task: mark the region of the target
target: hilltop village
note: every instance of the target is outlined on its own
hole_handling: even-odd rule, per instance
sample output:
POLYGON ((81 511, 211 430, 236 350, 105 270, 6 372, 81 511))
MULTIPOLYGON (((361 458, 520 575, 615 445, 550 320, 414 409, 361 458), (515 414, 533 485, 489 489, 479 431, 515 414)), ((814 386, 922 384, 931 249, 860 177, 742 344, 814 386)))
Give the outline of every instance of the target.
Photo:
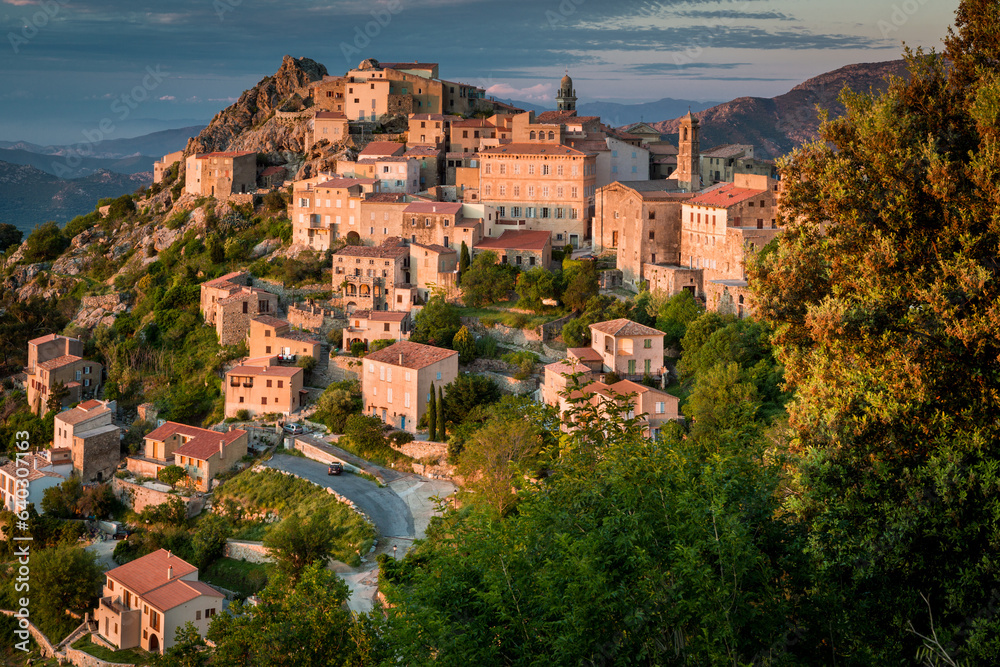
MULTIPOLYGON (((532 441, 593 428, 602 414, 621 415, 642 438, 657 442, 666 428, 683 429, 691 372, 677 369, 686 327, 701 318, 717 329, 739 327, 755 310, 746 264, 779 235, 782 183, 774 161, 756 159, 751 145, 700 146, 698 118, 687 113, 676 137, 665 137, 644 122, 620 129, 576 112, 577 94, 569 74, 560 80, 552 112, 526 112, 488 97, 479 87, 440 79, 438 64, 365 61, 342 76, 331 76, 286 57, 287 96, 268 113, 236 129, 237 107, 222 112, 188 147, 156 162, 152 187, 106 203, 60 230, 42 228, 6 255, 6 285, 25 300, 73 298, 76 311, 26 341, 25 367, 4 379, 8 416, 23 409, 31 437, 26 452, 10 451, 0 475, 7 536, 25 528, 13 518, 28 510, 35 530, 62 531, 104 556, 98 604, 69 616, 42 614, 38 651, 77 662, 94 645, 115 656, 134 649, 156 654, 207 635, 212 617, 262 589, 265 564, 296 556, 272 539, 301 509, 255 496, 249 487, 302 483, 302 507, 348 506, 355 538, 343 545, 333 538, 321 556, 369 572, 377 555, 402 555, 428 529, 430 497, 475 488, 488 474, 462 455, 499 405, 533 424, 532 441), (339 481, 342 474, 395 495, 390 507, 339 481), (227 526, 208 553, 198 546, 211 515, 227 526)), ((352 587, 352 609, 370 610, 375 588, 352 587)), ((515 500, 510 479, 498 502, 501 509, 515 500)))

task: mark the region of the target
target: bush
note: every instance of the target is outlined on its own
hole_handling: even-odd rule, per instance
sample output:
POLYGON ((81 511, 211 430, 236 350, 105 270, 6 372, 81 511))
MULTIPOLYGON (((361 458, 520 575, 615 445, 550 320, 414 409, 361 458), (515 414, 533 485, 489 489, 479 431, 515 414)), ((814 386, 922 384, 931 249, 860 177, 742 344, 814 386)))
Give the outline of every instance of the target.
POLYGON ((476 356, 480 358, 497 358, 498 346, 496 339, 487 335, 476 340, 476 356))
POLYGON ((352 356, 359 357, 363 357, 366 351, 365 344, 361 341, 354 341, 350 347, 350 352, 352 356))
POLYGON ((107 215, 108 219, 116 220, 120 220, 127 217, 136 211, 135 203, 130 195, 122 195, 114 200, 110 205, 107 215))
POLYGON ((385 339, 373 341, 369 346, 369 351, 374 352, 385 348, 393 345, 396 341, 389 339, 385 339))
POLYGON ((405 431, 395 431, 388 436, 389 440, 397 445, 401 445, 414 441, 414 435, 405 431))
POLYGON ((239 421, 250 421, 250 413, 248 409, 242 409, 236 412, 236 419, 239 421))
POLYGON ((338 348, 341 348, 343 344, 343 328, 338 328, 336 329, 331 329, 327 335, 327 339, 331 346, 338 348))
POLYGON ((56 222, 50 221, 40 225, 36 226, 27 239, 24 255, 24 263, 34 263, 48 261, 56 258, 69 246, 70 242, 63 234, 56 222))
POLYGON ((168 485, 173 486, 188 475, 183 467, 175 465, 169 465, 157 472, 157 479, 168 485))

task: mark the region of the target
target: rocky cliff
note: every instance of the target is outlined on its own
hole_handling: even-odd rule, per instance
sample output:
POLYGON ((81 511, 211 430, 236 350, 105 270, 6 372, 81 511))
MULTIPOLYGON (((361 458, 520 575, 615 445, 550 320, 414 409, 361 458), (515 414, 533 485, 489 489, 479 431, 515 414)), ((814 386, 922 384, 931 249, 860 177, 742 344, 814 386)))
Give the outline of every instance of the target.
POLYGON ((302 130, 297 123, 271 123, 276 112, 296 97, 305 98, 308 94, 308 84, 320 80, 328 73, 324 66, 308 58, 296 58, 286 55, 276 75, 266 77, 250 90, 245 91, 235 103, 217 114, 208 126, 196 137, 189 140, 185 153, 236 150, 255 150, 261 152, 302 151, 302 130))
MULTIPOLYGON (((810 79, 782 95, 772 98, 744 97, 695 113, 701 124, 701 148, 706 149, 717 145, 731 143, 754 144, 758 157, 780 157, 801 144, 816 138, 819 125, 818 107, 830 111, 832 117, 842 114, 844 109, 837 99, 841 91, 846 87, 856 92, 883 91, 887 88, 887 77, 906 75, 905 61, 900 60, 887 62, 854 64, 810 79)), ((652 125, 675 141, 679 125, 679 118, 652 125)))

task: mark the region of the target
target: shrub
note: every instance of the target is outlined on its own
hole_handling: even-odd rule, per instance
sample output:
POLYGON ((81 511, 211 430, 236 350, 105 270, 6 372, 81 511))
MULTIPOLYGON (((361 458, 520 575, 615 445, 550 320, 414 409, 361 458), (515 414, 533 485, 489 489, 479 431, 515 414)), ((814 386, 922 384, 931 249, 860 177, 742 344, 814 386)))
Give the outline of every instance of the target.
POLYGON ((374 352, 385 348, 393 345, 396 341, 389 339, 385 339, 373 341, 369 346, 369 351, 374 352))
POLYGON ((56 222, 50 221, 40 225, 36 226, 27 239, 24 257, 25 263, 34 263, 47 261, 57 258, 69 245, 70 241, 63 234, 56 222))
POLYGON ((350 352, 352 356, 359 357, 363 357, 366 351, 365 344, 361 341, 354 341, 350 347, 350 352))
POLYGON ((395 431, 388 436, 388 439, 397 445, 401 445, 414 441, 414 435, 405 431, 395 431))
POLYGON ((250 418, 250 413, 248 409, 242 409, 236 412, 236 419, 240 421, 249 421, 251 417, 250 418))
POLYGON ((335 329, 331 329, 327 335, 327 339, 331 346, 338 348, 342 347, 343 343, 343 328, 337 328, 335 329))

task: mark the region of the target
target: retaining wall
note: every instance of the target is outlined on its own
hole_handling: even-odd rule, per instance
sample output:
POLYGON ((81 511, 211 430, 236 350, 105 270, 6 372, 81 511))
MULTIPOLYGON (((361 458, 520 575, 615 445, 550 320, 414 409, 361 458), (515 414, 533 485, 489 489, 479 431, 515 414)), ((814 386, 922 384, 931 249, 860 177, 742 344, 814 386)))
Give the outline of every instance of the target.
POLYGON ((244 560, 251 563, 271 563, 275 560, 269 555, 268 551, 262 542, 235 540, 229 539, 226 543, 223 554, 224 557, 239 560, 244 560))
POLYGON ((187 505, 187 518, 195 516, 203 509, 206 501, 204 496, 187 497, 153 489, 115 477, 111 481, 111 489, 118 499, 138 513, 148 506, 153 506, 162 504, 174 497, 178 497, 187 505))

